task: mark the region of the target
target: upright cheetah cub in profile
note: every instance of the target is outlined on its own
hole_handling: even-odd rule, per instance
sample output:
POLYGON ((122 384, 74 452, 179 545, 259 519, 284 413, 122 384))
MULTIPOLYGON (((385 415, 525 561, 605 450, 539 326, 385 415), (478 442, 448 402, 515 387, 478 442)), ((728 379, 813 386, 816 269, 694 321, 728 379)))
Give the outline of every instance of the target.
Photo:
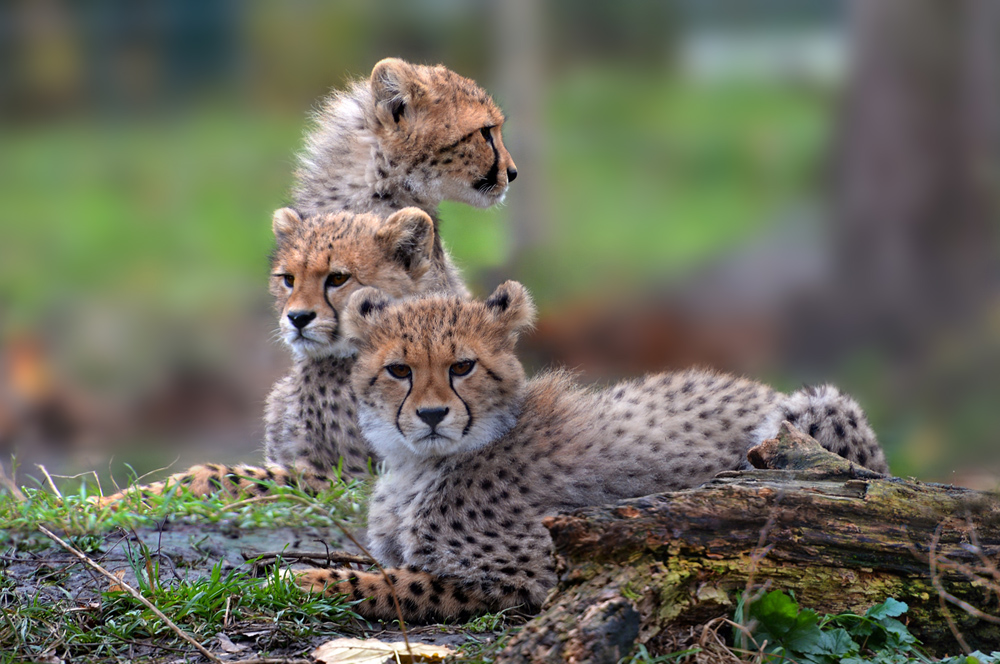
MULTIPOLYGON (((519 334, 533 323, 534 307, 526 290, 516 282, 505 282, 483 303, 438 295, 394 303, 372 288, 352 294, 345 316, 345 329, 360 349, 352 377, 363 434, 386 461, 388 472, 379 478, 369 508, 369 537, 372 554, 389 569, 406 621, 427 621, 516 606, 536 611, 556 580, 549 537, 541 518, 566 510, 697 485, 723 470, 740 468, 751 445, 776 434, 781 419, 792 419, 827 447, 878 472, 887 470, 882 452, 858 405, 831 387, 785 396, 758 382, 699 370, 656 374, 594 392, 576 385, 566 373, 554 372, 527 380, 513 349, 519 334)), ((381 574, 334 569, 308 571, 296 577, 301 587, 369 599, 355 607, 364 616, 392 620, 396 610, 381 574)))
MULTIPOLYGON (((474 82, 442 66, 414 65, 394 57, 377 62, 368 80, 355 81, 345 90, 332 93, 315 117, 316 127, 307 137, 305 150, 299 157, 292 206, 305 215, 346 210, 387 215, 408 205, 421 208, 431 216, 438 232, 437 208, 443 200, 453 200, 484 208, 502 201, 509 185, 517 175, 516 164, 502 142, 503 113, 487 93, 474 82)), ((451 264, 435 234, 435 251, 449 264, 450 292, 468 294, 456 270, 451 264)))

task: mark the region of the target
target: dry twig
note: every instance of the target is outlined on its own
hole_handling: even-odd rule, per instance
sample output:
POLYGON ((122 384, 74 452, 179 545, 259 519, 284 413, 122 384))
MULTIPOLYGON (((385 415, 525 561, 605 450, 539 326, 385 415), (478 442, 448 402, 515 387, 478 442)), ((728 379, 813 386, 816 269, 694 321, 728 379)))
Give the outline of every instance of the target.
POLYGON ((288 562, 319 562, 349 564, 376 565, 375 560, 371 557, 340 551, 314 552, 291 550, 255 553, 251 552, 241 551, 241 556, 247 561, 256 559, 261 562, 270 561, 279 557, 288 562))
POLYGON ((95 562, 83 553, 67 543, 43 526, 37 526, 41 532, 78 558, 87 565, 120 587, 160 618, 173 631, 181 638, 191 644, 203 655, 216 664, 222 664, 220 660, 182 630, 157 608, 135 589, 95 562))
POLYGON ((52 478, 47 470, 43 464, 35 464, 41 470, 54 494, 61 500, 63 500, 63 496, 55 484, 52 478))

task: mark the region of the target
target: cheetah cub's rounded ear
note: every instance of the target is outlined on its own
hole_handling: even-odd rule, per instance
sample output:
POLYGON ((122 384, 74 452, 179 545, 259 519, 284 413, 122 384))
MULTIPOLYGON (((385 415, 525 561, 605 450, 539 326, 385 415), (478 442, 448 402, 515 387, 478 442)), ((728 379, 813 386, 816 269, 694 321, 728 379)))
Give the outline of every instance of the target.
POLYGON ((291 208, 286 207, 276 210, 273 215, 272 228, 275 238, 279 241, 292 234, 302 225, 302 219, 298 212, 291 208))
POLYGON ((408 271, 421 264, 423 260, 432 256, 435 237, 433 221, 427 213, 417 207, 408 207, 394 213, 386 219, 376 236, 385 248, 388 256, 400 264, 408 271))
POLYGON ((346 337, 361 343, 367 341, 372 328, 381 316, 382 311, 388 306, 391 300, 385 293, 375 287, 365 287, 358 290, 351 295, 344 311, 342 321, 343 330, 346 337))
POLYGON ((511 341, 515 341, 521 332, 532 327, 536 317, 536 309, 526 288, 517 281, 507 281, 500 285, 496 289, 484 303, 487 313, 491 315, 497 323, 505 327, 510 337, 511 341))
POLYGON ((378 62, 373 69, 370 80, 371 89, 379 109, 386 111, 386 121, 391 113, 393 123, 399 124, 401 118, 405 117, 407 107, 412 101, 415 92, 420 86, 412 66, 408 63, 397 58, 387 58, 378 62))

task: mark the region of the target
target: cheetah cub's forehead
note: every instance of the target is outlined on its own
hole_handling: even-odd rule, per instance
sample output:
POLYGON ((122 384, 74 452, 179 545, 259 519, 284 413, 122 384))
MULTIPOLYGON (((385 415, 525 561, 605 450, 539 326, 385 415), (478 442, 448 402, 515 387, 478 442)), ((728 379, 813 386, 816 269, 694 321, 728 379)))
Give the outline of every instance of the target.
POLYGON ((446 276, 446 265, 434 256, 434 224, 425 212, 416 208, 406 208, 385 219, 371 214, 336 213, 302 217, 293 209, 284 208, 275 212, 273 222, 276 245, 271 257, 270 289, 275 298, 281 337, 295 354, 315 357, 352 354, 354 349, 340 329, 340 314, 352 292, 374 284, 395 298, 438 289, 446 276))
POLYGON ((533 325, 536 313, 534 305, 526 289, 520 283, 509 281, 500 285, 486 301, 465 300, 452 296, 434 294, 421 297, 395 301, 375 289, 366 289, 351 297, 345 323, 349 335, 367 348, 374 349, 393 342, 417 352, 461 345, 501 348, 512 350, 519 334, 533 325))
POLYGON ((499 438, 515 424, 526 378, 513 350, 518 335, 533 323, 535 310, 527 291, 517 282, 506 282, 485 302, 471 302, 452 297, 432 296, 394 302, 375 289, 361 289, 350 298, 345 315, 345 332, 360 349, 352 376, 353 387, 359 399, 359 420, 364 435, 380 454, 392 464, 394 459, 439 456, 477 449, 499 438))
POLYGON ((390 113, 405 114, 405 104, 409 104, 415 110, 432 111, 434 116, 424 115, 424 121, 434 120, 440 124, 439 128, 456 135, 467 126, 501 126, 505 120, 502 111, 490 96, 474 81, 458 74, 441 65, 430 66, 410 63, 394 58, 388 58, 381 61, 372 69, 371 84, 377 98, 394 100, 396 104, 389 106, 390 113), (445 127, 444 123, 451 123, 451 127, 445 127), (398 107, 402 101, 404 108, 398 107))

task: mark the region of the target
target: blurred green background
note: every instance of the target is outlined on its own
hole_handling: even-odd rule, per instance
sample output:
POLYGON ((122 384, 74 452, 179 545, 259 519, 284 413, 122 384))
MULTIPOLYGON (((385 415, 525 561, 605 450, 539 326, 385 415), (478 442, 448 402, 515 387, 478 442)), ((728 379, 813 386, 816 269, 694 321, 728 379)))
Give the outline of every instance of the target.
MULTIPOLYGON (((885 17, 843 3, 764 0, 741 2, 515 0, 504 2, 441 0, 356 2, 179 0, 175 2, 8 0, 0 8, 0 454, 18 453, 25 474, 37 460, 62 473, 106 466, 109 454, 143 471, 170 462, 257 460, 261 441, 260 413, 270 384, 288 367, 266 291, 271 211, 286 203, 294 161, 310 112, 323 96, 389 55, 447 66, 480 82, 508 113, 504 136, 521 173, 502 208, 484 211, 446 203, 441 212, 443 237, 476 293, 484 296, 500 279, 518 278, 532 290, 543 314, 537 333, 523 343, 529 365, 567 364, 594 381, 700 363, 749 374, 788 389, 819 380, 836 382, 862 400, 898 474, 990 487, 1000 472, 1000 319, 995 278, 997 150, 991 128, 996 71, 971 79, 972 109, 986 115, 985 130, 955 109, 959 129, 981 131, 992 151, 975 163, 986 193, 951 183, 956 169, 931 175, 921 188, 987 202, 981 206, 916 204, 921 213, 880 213, 880 200, 894 196, 891 175, 954 153, 933 124, 914 124, 925 150, 908 156, 886 138, 884 166, 868 153, 888 130, 869 129, 870 70, 897 81, 881 64, 879 30, 930 10, 888 2, 885 17), (985 265, 972 288, 947 276, 955 265, 985 265), (972 208, 978 234, 967 237, 951 214, 972 208), (947 238, 953 232, 987 255, 968 256, 947 238), (922 259, 924 251, 959 253, 953 262, 922 259), (932 298, 921 282, 949 285, 932 298), (872 210, 858 236, 858 210, 872 210)), ((974 32, 970 3, 955 3, 956 22, 936 29, 965 49, 997 34, 974 32)), ((950 51, 940 56, 956 71, 973 71, 989 54, 957 62, 950 51)), ((910 56, 923 28, 900 29, 900 51, 910 56)))

